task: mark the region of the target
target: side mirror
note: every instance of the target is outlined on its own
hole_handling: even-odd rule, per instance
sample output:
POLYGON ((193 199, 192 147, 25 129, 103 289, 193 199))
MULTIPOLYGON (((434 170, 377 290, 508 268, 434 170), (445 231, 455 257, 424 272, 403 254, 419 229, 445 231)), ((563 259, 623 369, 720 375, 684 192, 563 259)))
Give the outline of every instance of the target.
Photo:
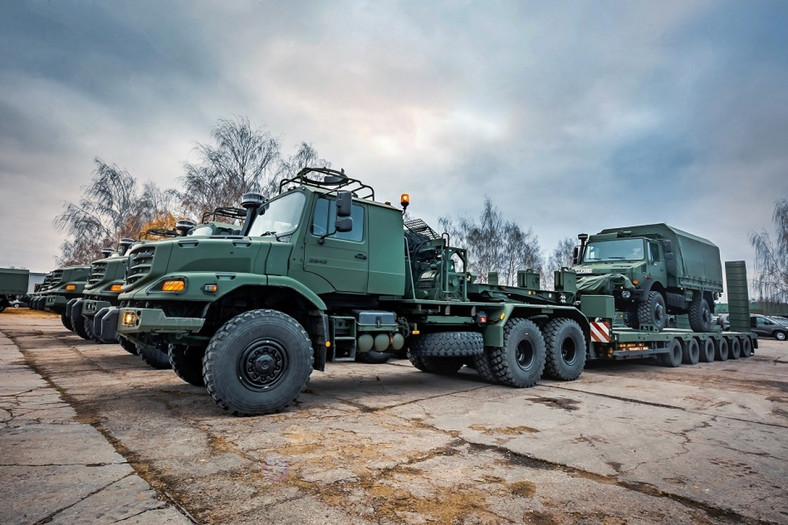
POLYGON ((665 259, 666 263, 673 263, 675 260, 675 255, 671 252, 667 252, 665 255, 665 259))
POLYGON ((576 245, 573 249, 572 261, 573 265, 577 265, 579 261, 578 260, 579 253, 579 249, 576 245))
MULTIPOLYGON (((337 218, 344 217, 351 217, 352 194, 348 191, 337 191, 336 208, 337 218)), ((337 231, 348 231, 350 230, 340 230, 337 223, 337 231)))
POLYGON ((338 232, 351 232, 353 225, 353 220, 351 217, 347 217, 337 216, 335 223, 335 230, 338 232))

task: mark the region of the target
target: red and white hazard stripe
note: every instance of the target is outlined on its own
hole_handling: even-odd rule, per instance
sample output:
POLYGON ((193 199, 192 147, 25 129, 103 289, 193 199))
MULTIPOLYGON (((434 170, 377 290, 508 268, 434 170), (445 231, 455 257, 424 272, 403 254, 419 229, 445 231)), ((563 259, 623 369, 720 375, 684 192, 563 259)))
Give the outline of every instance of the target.
POLYGON ((610 325, 606 322, 590 322, 590 328, 591 338, 593 342, 602 343, 610 343, 610 325))

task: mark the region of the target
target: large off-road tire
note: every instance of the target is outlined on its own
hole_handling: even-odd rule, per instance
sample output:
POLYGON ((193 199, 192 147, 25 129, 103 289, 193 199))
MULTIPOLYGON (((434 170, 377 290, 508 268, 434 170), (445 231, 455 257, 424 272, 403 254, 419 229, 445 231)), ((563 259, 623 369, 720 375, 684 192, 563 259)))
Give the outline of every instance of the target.
POLYGON ((650 291, 644 301, 639 304, 638 311, 638 320, 641 325, 645 324, 654 326, 657 331, 662 331, 666 325, 668 317, 663 296, 658 291, 650 291))
POLYGON ((727 361, 729 357, 729 347, 728 342, 726 338, 721 337, 715 341, 715 360, 720 361, 727 361))
POLYGON ((626 326, 635 329, 639 329, 638 312, 631 310, 629 311, 624 311, 622 314, 622 319, 625 325, 626 326))
POLYGON ((667 344, 668 352, 660 355, 660 362, 663 366, 670 367, 678 367, 681 365, 683 357, 683 350, 681 341, 678 339, 674 339, 667 344))
POLYGON ((392 354, 388 352, 383 352, 372 350, 365 352, 357 352, 356 354, 355 361, 368 364, 383 364, 387 362, 392 356, 392 354))
POLYGON ((73 332, 74 331, 73 327, 71 323, 71 319, 64 314, 61 314, 61 321, 64 327, 73 332))
POLYGON ((543 328, 543 332, 546 348, 546 357, 544 374, 550 378, 568 381, 578 379, 584 367, 586 358, 586 343, 582 330, 576 321, 566 318, 557 318, 548 322, 543 328))
POLYGON ((424 372, 441 375, 451 375, 457 373, 464 364, 466 357, 445 357, 423 356, 415 355, 409 350, 408 357, 414 367, 424 372))
POLYGON ((715 358, 715 347, 712 338, 707 338, 700 343, 701 352, 700 350, 700 361, 705 362, 713 362, 715 358))
POLYGON ((84 331, 89 339, 97 343, 101 344, 106 343, 98 338, 94 331, 93 318, 87 318, 83 317, 83 321, 82 322, 84 331))
POLYGON ((739 340, 736 336, 728 338, 729 352, 729 358, 735 360, 740 358, 741 354, 741 345, 739 340))
POLYGON ((688 314, 690 326, 694 332, 707 332, 711 331, 712 321, 712 314, 708 303, 705 298, 696 293, 694 300, 690 304, 688 314))
POLYGON ((454 331, 452 332, 437 332, 424 334, 412 339, 409 350, 411 354, 417 356, 444 357, 467 356, 482 355, 484 352, 483 334, 476 332, 454 331))
POLYGON ((694 338, 683 342, 682 361, 683 364, 687 364, 694 365, 698 363, 700 358, 700 349, 699 342, 694 338))
POLYGON ((125 337, 119 336, 118 338, 118 342, 122 348, 128 352, 133 355, 138 355, 137 346, 131 341, 125 337))
POLYGON ((546 351, 544 338, 538 326, 530 320, 519 318, 510 318, 504 329, 504 336, 503 347, 499 348, 492 347, 489 351, 490 361, 495 379, 498 383, 519 388, 530 387, 536 384, 541 377, 545 366, 545 357, 546 351))
POLYGON ((86 340, 92 341, 93 340, 90 334, 87 332, 85 324, 85 318, 81 314, 72 316, 71 323, 73 328, 73 332, 78 335, 82 338, 86 340))
POLYGON ((170 344, 168 348, 168 356, 170 364, 173 370, 181 379, 190 384, 196 386, 205 386, 203 375, 203 359, 205 352, 205 348, 191 346, 180 344, 170 344))
POLYGON ((208 391, 219 406, 235 415, 261 415, 280 411, 295 401, 306 386, 312 371, 313 352, 309 336, 300 324, 290 316, 276 310, 254 310, 238 315, 223 325, 215 334, 206 349, 203 361, 203 377, 208 391))
POLYGON ((143 361, 145 363, 153 368, 162 370, 171 368, 168 353, 156 346, 150 345, 139 345, 137 348, 138 353, 143 361))

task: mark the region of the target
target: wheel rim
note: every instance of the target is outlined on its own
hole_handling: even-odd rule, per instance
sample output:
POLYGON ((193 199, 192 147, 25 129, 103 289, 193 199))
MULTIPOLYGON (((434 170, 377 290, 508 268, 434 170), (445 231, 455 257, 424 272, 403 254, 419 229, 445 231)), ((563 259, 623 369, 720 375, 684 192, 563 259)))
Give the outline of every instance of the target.
POLYGON ((660 303, 656 303, 654 309, 654 325, 660 325, 663 323, 665 314, 663 306, 660 303))
POLYGON ((285 376, 288 366, 288 359, 286 350, 278 341, 270 339, 262 339, 253 342, 244 350, 238 361, 238 376, 244 386, 253 391, 264 391, 272 389, 279 385, 285 376))
POLYGON ((534 358, 534 352, 533 347, 528 340, 523 340, 518 343, 516 354, 517 366, 523 370, 529 370, 533 364, 534 358))
POLYGON ((577 350, 576 346, 574 342, 571 338, 567 338, 562 342, 561 352, 562 358, 564 362, 568 364, 572 364, 575 360, 577 355, 577 350))
POLYGON ((784 333, 780 332, 777 332, 775 336, 777 340, 781 340, 782 341, 786 339, 786 335, 784 333))

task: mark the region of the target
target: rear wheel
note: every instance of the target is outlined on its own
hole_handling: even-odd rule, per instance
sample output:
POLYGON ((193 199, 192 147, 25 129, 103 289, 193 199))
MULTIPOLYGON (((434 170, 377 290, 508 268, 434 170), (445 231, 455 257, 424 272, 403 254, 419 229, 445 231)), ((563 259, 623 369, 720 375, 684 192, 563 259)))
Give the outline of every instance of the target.
POLYGON ((238 315, 223 325, 214 335, 206 349, 203 361, 203 375, 208 391, 219 406, 235 415, 259 415, 280 411, 292 403, 306 386, 312 371, 313 355, 311 342, 307 333, 297 321, 288 315, 274 310, 254 310, 238 315))
POLYGON ((729 357, 729 346, 726 338, 719 338, 715 343, 715 359, 719 361, 727 361, 729 357))
POLYGON ((647 296, 646 300, 641 303, 638 308, 638 320, 640 324, 652 325, 658 331, 662 331, 666 324, 667 320, 667 314, 664 299, 660 293, 656 291, 650 291, 647 296))
POLYGON ((205 386, 203 375, 203 357, 205 352, 205 348, 191 346, 180 344, 170 344, 168 350, 168 357, 171 366, 176 375, 188 383, 195 386, 205 386))
POLYGON ((711 311, 707 301, 700 294, 696 294, 694 299, 690 304, 688 314, 690 326, 694 332, 707 332, 711 330, 711 311))
POLYGON ((700 343, 701 350, 700 353, 700 360, 703 362, 713 362, 715 358, 715 349, 713 341, 711 338, 707 338, 700 343))
POLYGON ((786 339, 786 333, 782 331, 777 331, 774 333, 774 337, 778 340, 781 341, 785 341, 786 339))
POLYGON ((681 341, 678 339, 674 339, 669 342, 667 347, 668 351, 666 354, 661 354, 660 361, 663 366, 672 367, 678 367, 682 364, 683 353, 681 341))
POLYGON ((490 349, 486 347, 484 354, 480 355, 472 356, 472 364, 482 378, 491 383, 495 383, 496 381, 489 355, 490 349))
POLYGON ((545 325, 543 331, 546 349, 545 375, 550 378, 568 381, 576 379, 580 376, 585 364, 586 352, 586 344, 582 330, 576 321, 565 318, 558 318, 552 320, 545 325))
POLYGON ((536 384, 542 375, 545 365, 545 342, 542 334, 537 325, 530 320, 517 318, 512 318, 507 323, 504 329, 504 336, 503 347, 499 348, 492 347, 489 354, 494 377, 498 383, 519 388, 530 387, 536 384))

